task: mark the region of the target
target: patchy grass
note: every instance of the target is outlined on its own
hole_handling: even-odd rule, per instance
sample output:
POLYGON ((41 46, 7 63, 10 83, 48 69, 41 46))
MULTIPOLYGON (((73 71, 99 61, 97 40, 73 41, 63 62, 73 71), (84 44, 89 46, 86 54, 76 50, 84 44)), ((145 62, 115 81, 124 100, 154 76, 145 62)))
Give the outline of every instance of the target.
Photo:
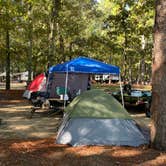
POLYGON ((120 90, 120 86, 117 84, 110 84, 112 85, 106 84, 93 84, 92 87, 92 89, 100 89, 112 92, 119 91, 120 90))
MULTIPOLYGON (((97 84, 92 84, 92 89, 97 89, 95 88, 99 89, 108 90, 112 92, 119 91, 120 89, 120 85, 118 84, 103 84, 97 83, 99 84, 95 83, 97 84)), ((137 85, 135 84, 131 86, 133 87, 131 88, 136 89, 147 90, 151 90, 151 86, 149 85, 137 85)))

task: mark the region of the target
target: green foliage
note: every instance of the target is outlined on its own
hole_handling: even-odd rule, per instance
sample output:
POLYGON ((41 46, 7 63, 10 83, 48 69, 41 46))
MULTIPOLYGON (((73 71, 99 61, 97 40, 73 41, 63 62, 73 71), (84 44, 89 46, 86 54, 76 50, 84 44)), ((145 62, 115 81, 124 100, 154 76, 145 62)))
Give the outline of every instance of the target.
POLYGON ((133 77, 136 78, 142 67, 141 61, 144 57, 145 59, 143 63, 147 64, 150 69, 151 56, 152 52, 152 32, 154 16, 153 1, 151 0, 145 1, 137 0, 139 1, 127 0, 120 1, 108 0, 104 0, 100 2, 98 9, 102 13, 103 17, 104 28, 105 34, 105 38, 110 41, 109 44, 111 48, 111 54, 110 52, 111 59, 116 59, 116 64, 121 67, 122 74, 126 78, 132 77, 128 74, 131 69, 133 72, 133 77), (145 46, 142 50, 142 35, 145 39, 145 46), (139 67, 137 66, 139 63, 139 67))
MULTIPOLYGON (((34 72, 41 72, 45 70, 49 60, 51 60, 51 64, 56 64, 81 55, 87 56, 101 60, 105 62, 120 66, 123 76, 127 78, 131 77, 130 70, 132 73, 132 77, 136 79, 141 69, 141 59, 146 67, 144 74, 149 78, 150 76, 150 72, 152 48, 152 30, 154 17, 153 0, 99 0, 101 1, 85 0, 80 1, 76 0, 16 0, 12 1, 8 0, 4 1, 0 0, 0 32, 4 34, 5 30, 9 29, 11 36, 10 38, 11 48, 12 67, 13 71, 25 71, 29 64, 29 38, 31 35, 32 43, 32 60, 31 64, 34 72), (54 25, 54 32, 52 40, 50 39, 52 22, 54 25), (54 46, 53 55, 49 57, 51 46, 54 46), (145 39, 145 46, 142 50, 142 35, 145 39), (59 2, 59 6, 54 5, 59 2)), ((1 34, 0 52, 2 58, 0 64, 3 68, 5 57, 5 36, 1 34)))

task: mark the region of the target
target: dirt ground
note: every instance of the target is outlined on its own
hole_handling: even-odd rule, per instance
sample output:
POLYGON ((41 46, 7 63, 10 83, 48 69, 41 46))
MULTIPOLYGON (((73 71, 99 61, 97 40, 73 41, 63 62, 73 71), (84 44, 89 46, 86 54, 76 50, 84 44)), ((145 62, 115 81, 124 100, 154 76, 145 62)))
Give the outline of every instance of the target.
POLYGON ((49 113, 45 112, 38 111, 30 118, 31 112, 30 114, 31 108, 32 107, 27 101, 21 100, 17 100, 10 102, 6 103, 1 101, 0 116, 2 119, 2 124, 0 128, 0 138, 6 139, 17 138, 25 139, 34 138, 46 138, 51 136, 55 136, 55 134, 57 131, 59 124, 61 120, 60 115, 57 117, 49 115, 49 113))
MULTIPOLYGON (((125 166, 129 166, 133 165, 144 166, 152 165, 162 166, 166 165, 166 153, 152 149, 147 146, 138 147, 138 148, 129 147, 107 146, 93 146, 73 147, 66 145, 61 145, 55 144, 56 136, 59 125, 61 121, 61 117, 56 115, 51 115, 47 113, 35 113, 33 117, 29 118, 31 107, 31 105, 24 100, 11 100, 9 101, 5 100, 0 100, 0 118, 2 118, 2 123, 0 126, 0 166, 39 166, 79 166, 118 166, 116 165, 125 166)), ((149 127, 150 125, 150 119, 145 117, 145 114, 142 112, 130 110, 131 115, 136 119, 139 123, 149 127)))

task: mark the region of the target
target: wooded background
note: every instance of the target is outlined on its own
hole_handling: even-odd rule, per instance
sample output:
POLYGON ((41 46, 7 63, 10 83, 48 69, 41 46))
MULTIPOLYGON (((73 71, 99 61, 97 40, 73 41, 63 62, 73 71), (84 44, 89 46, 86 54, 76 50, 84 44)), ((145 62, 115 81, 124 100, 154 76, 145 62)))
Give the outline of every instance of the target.
POLYGON ((154 20, 154 4, 153 0, 83 0, 80 1, 76 0, 0 0, 0 58, 0 72, 7 71, 7 78, 8 82, 7 89, 9 88, 9 73, 20 72, 28 70, 29 72, 29 80, 32 71, 36 74, 45 71, 48 65, 55 65, 79 56, 87 56, 121 67, 122 78, 134 82, 151 82, 151 62, 153 41, 152 36, 154 20))

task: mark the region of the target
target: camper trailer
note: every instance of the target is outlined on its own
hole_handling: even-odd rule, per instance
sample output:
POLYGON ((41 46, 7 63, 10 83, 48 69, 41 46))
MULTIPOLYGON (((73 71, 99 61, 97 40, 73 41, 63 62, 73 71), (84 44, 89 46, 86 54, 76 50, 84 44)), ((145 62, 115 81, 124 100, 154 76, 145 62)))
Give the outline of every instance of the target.
POLYGON ((94 76, 94 80, 98 83, 107 83, 112 82, 110 83, 115 83, 119 81, 119 76, 117 75, 104 74, 102 75, 96 75, 94 76))

